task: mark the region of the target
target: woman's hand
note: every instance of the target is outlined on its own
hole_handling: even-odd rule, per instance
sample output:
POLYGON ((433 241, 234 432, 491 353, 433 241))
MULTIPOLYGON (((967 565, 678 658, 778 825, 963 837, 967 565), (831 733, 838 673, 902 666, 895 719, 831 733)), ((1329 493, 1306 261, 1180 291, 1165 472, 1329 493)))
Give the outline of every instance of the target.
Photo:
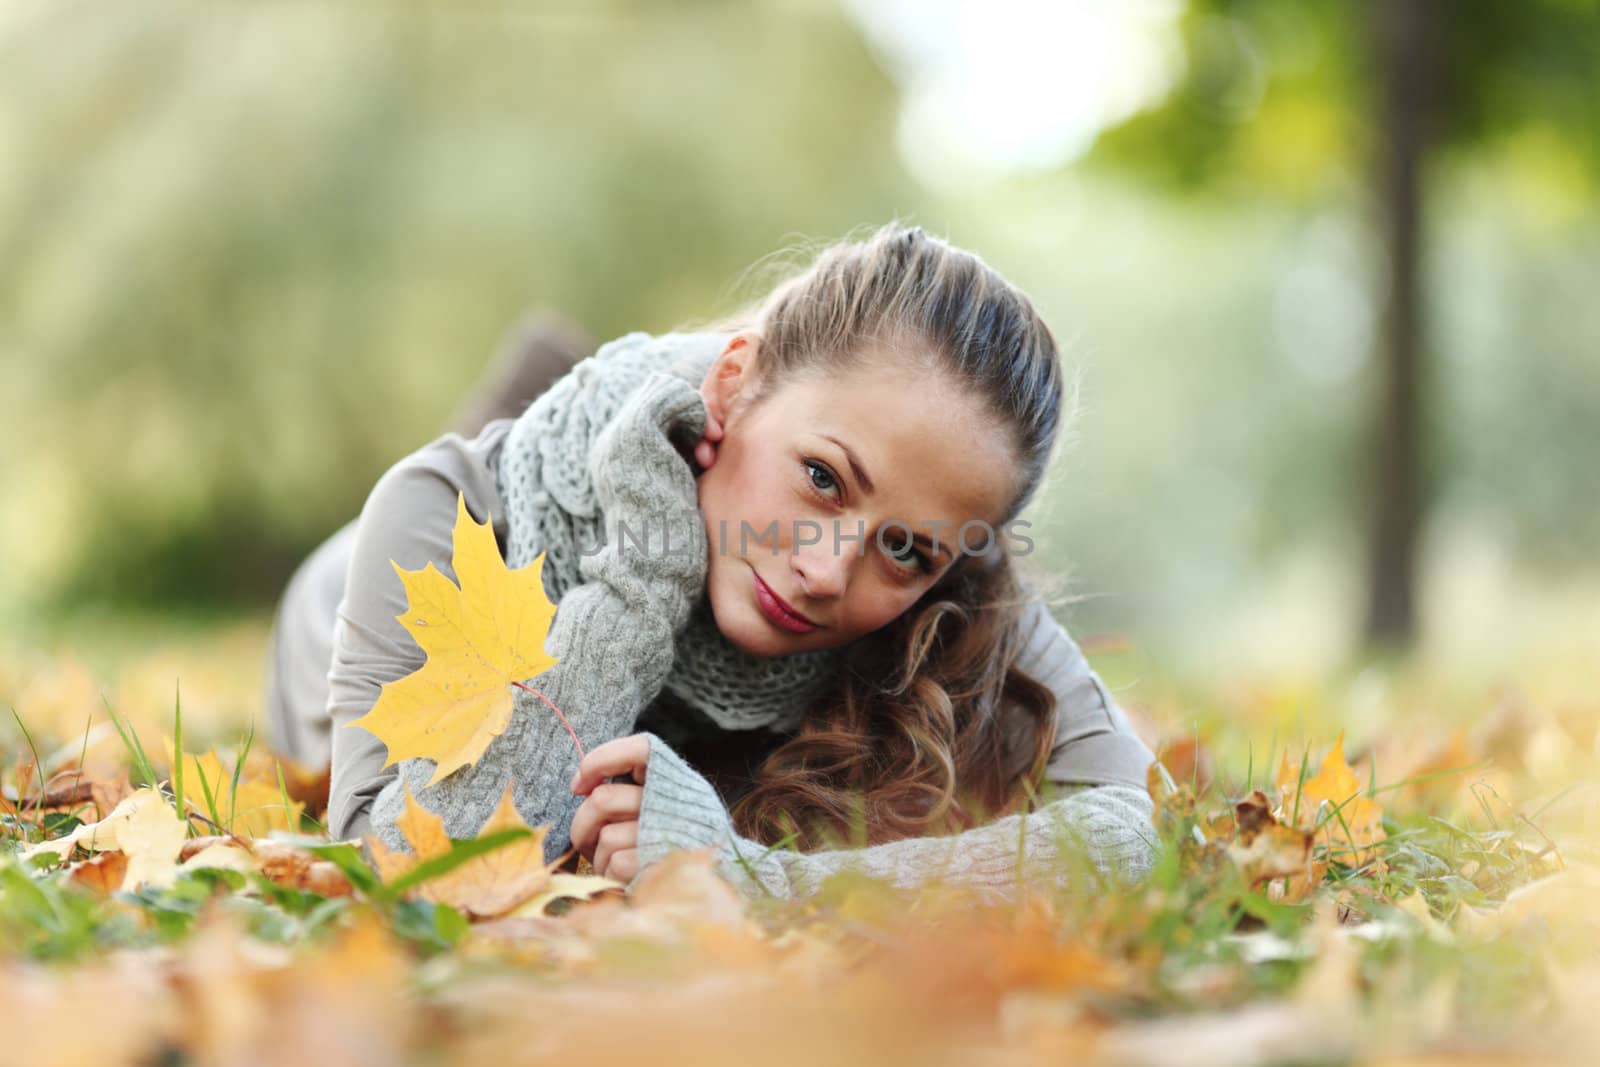
POLYGON ((649 754, 649 736, 642 733, 610 740, 590 750, 581 762, 571 784, 572 793, 587 797, 575 815, 571 829, 571 841, 591 863, 596 873, 624 883, 632 880, 638 873, 638 821, 649 754), (622 777, 632 775, 633 783, 604 781, 610 777, 622 777))

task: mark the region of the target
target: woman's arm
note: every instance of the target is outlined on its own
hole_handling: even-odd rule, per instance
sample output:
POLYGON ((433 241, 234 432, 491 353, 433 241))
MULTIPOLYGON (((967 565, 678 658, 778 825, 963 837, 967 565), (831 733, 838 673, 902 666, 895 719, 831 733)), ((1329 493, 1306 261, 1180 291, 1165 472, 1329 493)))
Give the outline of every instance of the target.
MULTIPOLYGON (((717 792, 665 742, 649 734, 648 774, 640 794, 637 821, 637 858, 640 871, 675 849, 717 846, 717 867, 747 895, 808 895, 830 874, 853 869, 908 888, 934 879, 1006 893, 1016 882, 1133 879, 1146 874, 1154 860, 1156 846, 1145 774, 1155 755, 1136 733, 1066 630, 1051 615, 1041 600, 1035 600, 1023 621, 1024 647, 1017 664, 1056 694, 1056 735, 1044 776, 1048 801, 1032 813, 1011 815, 959 834, 906 839, 865 848, 799 852, 771 849, 737 835, 717 792)), ((1031 748, 1019 737, 1018 750, 1031 748)))
POLYGON ((1143 877, 1153 865, 1156 849, 1149 792, 1126 785, 1083 786, 1031 813, 1011 815, 978 828, 948 836, 911 838, 858 849, 839 849, 803 853, 768 848, 737 835, 725 807, 710 784, 656 736, 649 733, 648 767, 640 799, 637 826, 638 868, 641 872, 676 849, 714 847, 717 868, 748 898, 769 894, 787 898, 809 896, 832 874, 850 869, 908 888, 936 880, 1008 894, 1017 883, 1131 882, 1143 877))
MULTIPOLYGON (((696 511, 693 472, 669 439, 668 428, 680 426, 697 435, 704 426, 705 408, 696 390, 682 379, 659 373, 648 378, 598 436, 589 458, 594 490, 607 526, 604 544, 579 558, 581 581, 562 596, 545 646, 559 663, 529 682, 563 710, 587 748, 628 731, 641 710, 663 686, 673 660, 675 639, 687 622, 691 605, 703 590, 707 560, 703 523, 696 511), (630 531, 625 539, 616 532, 624 522, 630 531)), ((548 860, 567 850, 571 818, 579 803, 565 788, 579 758, 564 727, 541 701, 519 690, 511 722, 473 766, 461 768, 432 787, 424 787, 435 767, 430 759, 407 759, 377 793, 371 807, 371 831, 393 849, 407 846, 394 824, 403 809, 406 782, 419 803, 440 816, 451 838, 474 837, 511 782, 514 804, 527 823, 552 827, 544 840, 548 860)), ((351 583, 386 572, 398 587, 392 567, 363 566, 359 558, 352 563, 351 583)), ((442 514, 453 511, 454 499, 438 502, 442 514)))
MULTIPOLYGON (((1056 734, 1045 772, 1045 781, 1061 784, 1124 785, 1143 791, 1146 787, 1146 770, 1156 755, 1138 735, 1066 629, 1051 614, 1042 599, 1035 598, 1023 619, 1024 647, 1016 666, 1051 689, 1056 697, 1056 734)), ((1019 742, 1019 749, 1030 750, 1032 746, 1019 742)))
MULTIPOLYGON (((407 595, 390 562, 413 571, 431 563, 453 579, 452 542, 457 494, 463 496, 472 514, 481 516, 499 501, 492 474, 479 451, 449 434, 390 467, 370 492, 351 534, 340 539, 345 557, 338 582, 342 595, 332 619, 331 654, 322 668, 332 763, 327 827, 335 837, 350 838, 370 833, 370 805, 398 771, 387 764, 385 745, 365 729, 343 728, 372 709, 384 684, 403 678, 423 666, 426 655, 397 619, 407 611, 407 595)), ((503 516, 494 516, 497 528, 503 529, 503 516)))

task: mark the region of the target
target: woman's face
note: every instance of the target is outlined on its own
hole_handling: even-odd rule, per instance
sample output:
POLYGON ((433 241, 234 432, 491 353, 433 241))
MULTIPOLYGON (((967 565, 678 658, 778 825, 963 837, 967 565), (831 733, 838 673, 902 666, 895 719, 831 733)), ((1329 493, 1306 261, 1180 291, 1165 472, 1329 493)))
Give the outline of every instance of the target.
MULTIPOLYGON (((892 356, 840 377, 792 380, 750 408, 760 358, 755 338, 741 334, 729 342, 700 387, 711 419, 697 453, 712 462, 698 478, 698 503, 705 516, 709 548, 708 597, 719 629, 737 648, 759 657, 841 647, 885 625, 907 609, 962 557, 957 535, 964 523, 978 519, 996 528, 1011 497, 1015 466, 1010 448, 990 416, 952 384, 892 356)), ((969 527, 967 544, 976 551, 984 540, 983 527, 969 527)))

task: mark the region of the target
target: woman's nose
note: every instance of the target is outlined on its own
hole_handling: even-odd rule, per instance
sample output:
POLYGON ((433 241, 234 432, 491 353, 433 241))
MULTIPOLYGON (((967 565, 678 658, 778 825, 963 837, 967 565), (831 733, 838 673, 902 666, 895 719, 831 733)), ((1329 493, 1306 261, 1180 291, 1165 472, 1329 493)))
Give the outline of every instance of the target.
POLYGON ((802 590, 809 598, 820 599, 836 598, 841 595, 847 586, 850 557, 825 542, 796 548, 792 560, 792 565, 802 590))

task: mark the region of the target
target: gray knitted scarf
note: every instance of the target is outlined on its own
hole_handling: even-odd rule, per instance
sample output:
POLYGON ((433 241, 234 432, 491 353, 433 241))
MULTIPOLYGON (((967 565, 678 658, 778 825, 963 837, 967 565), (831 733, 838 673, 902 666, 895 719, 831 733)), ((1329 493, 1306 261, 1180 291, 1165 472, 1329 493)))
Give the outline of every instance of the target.
MULTIPOLYGON (((635 389, 654 372, 672 373, 697 387, 729 335, 674 332, 658 336, 635 331, 606 344, 563 376, 517 419, 503 442, 496 470, 497 486, 508 520, 507 565, 513 569, 528 565, 542 550, 546 555, 541 577, 557 606, 563 593, 580 581, 579 558, 604 538, 605 523, 594 494, 589 461, 592 442, 635 389)), ((702 593, 674 647, 674 663, 664 688, 726 730, 796 729, 806 706, 825 691, 834 673, 835 653, 824 651, 769 658, 751 656, 737 648, 720 631, 702 593)), ((673 440, 681 453, 692 453, 691 428, 680 425, 682 440, 673 440)), ((686 511, 697 507, 697 499, 675 502, 686 511)), ((638 566, 649 567, 652 560, 639 553, 638 566)))

